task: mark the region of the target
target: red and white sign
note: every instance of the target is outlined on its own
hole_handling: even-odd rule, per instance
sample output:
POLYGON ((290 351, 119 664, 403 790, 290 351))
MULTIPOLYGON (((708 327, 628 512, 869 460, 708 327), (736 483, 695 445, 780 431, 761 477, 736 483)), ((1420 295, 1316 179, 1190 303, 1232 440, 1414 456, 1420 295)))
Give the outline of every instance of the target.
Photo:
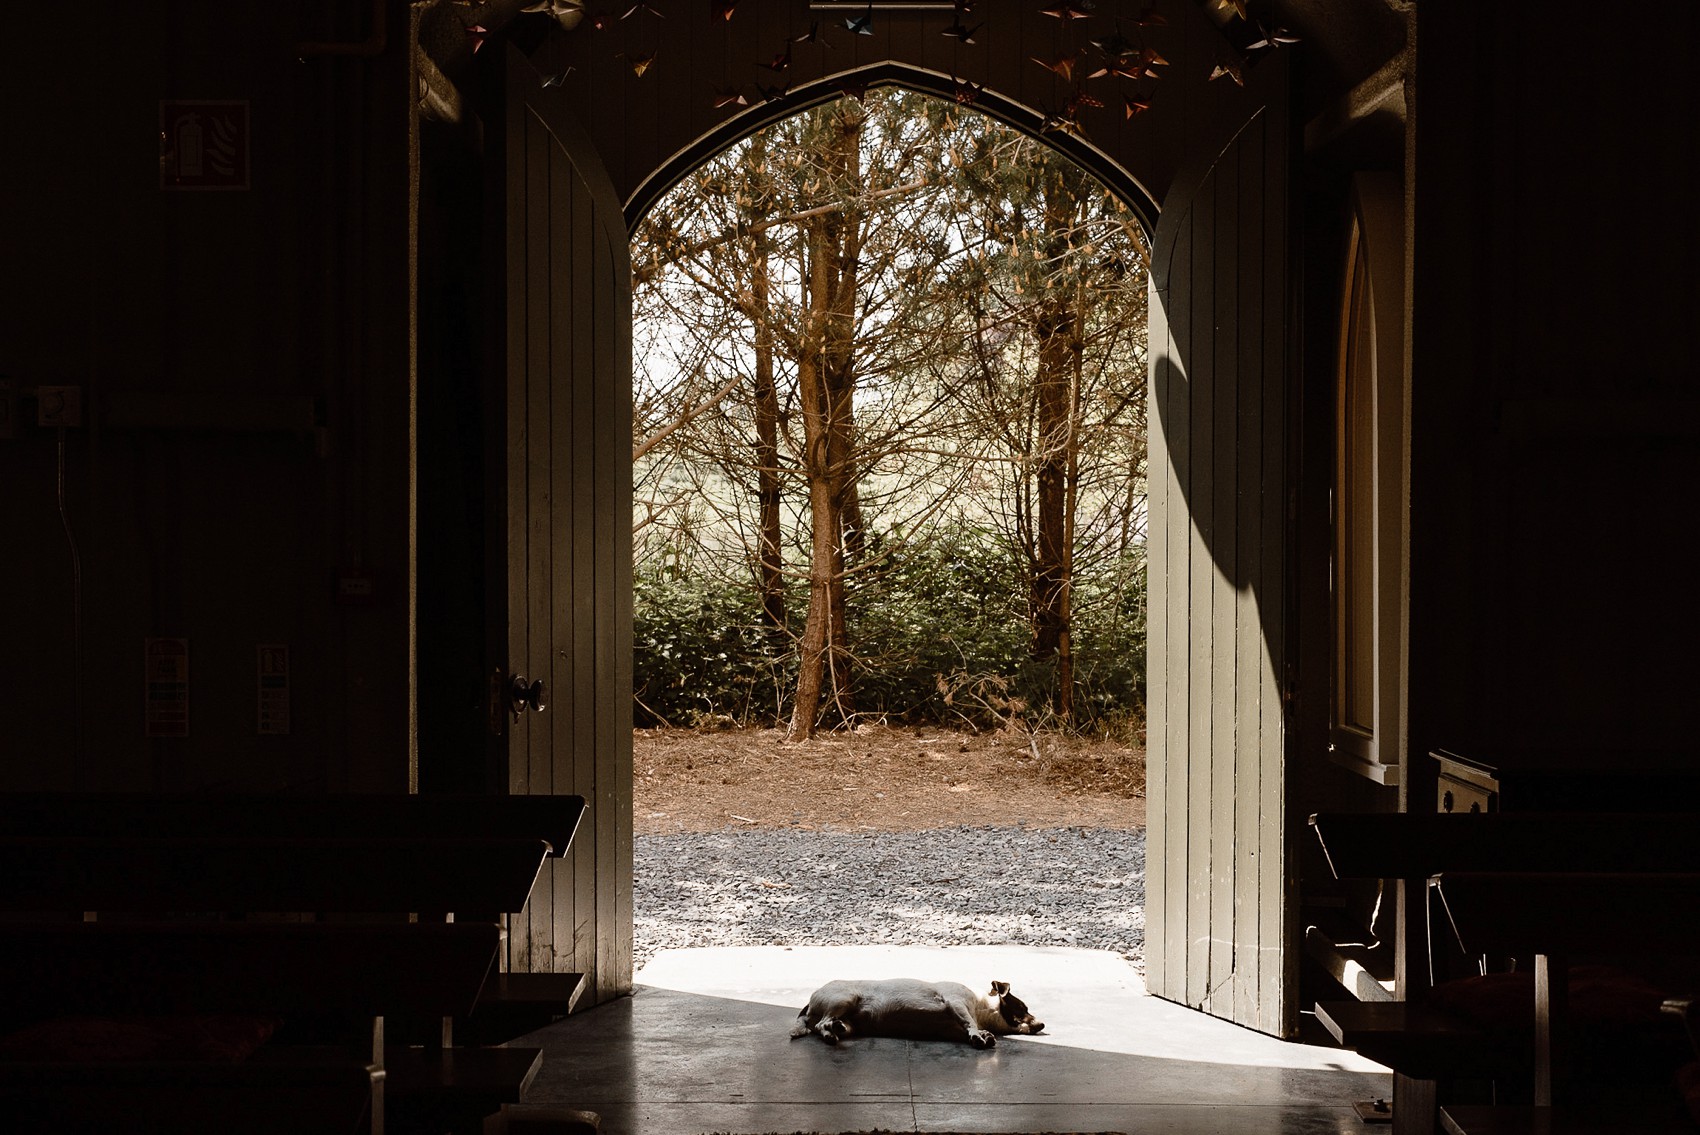
POLYGON ((290 731, 290 703, 289 648, 284 644, 262 644, 257 647, 257 675, 258 679, 257 732, 261 735, 287 735, 290 731))
POLYGON ((249 188, 250 131, 248 101, 164 100, 160 101, 160 186, 169 190, 245 190, 249 188))

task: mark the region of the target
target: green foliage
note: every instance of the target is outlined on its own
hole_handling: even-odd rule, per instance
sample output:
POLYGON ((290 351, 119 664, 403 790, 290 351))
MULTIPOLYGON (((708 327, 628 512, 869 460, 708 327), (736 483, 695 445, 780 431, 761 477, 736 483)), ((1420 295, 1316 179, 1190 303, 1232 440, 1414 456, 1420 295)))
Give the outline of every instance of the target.
MULTIPOLYGON (((866 717, 982 728, 1054 725, 1045 707, 1054 703, 1056 661, 1033 659, 1017 560, 993 533, 963 525, 907 542, 852 578, 848 599, 850 638, 856 653, 854 685, 858 713, 866 717)), ((759 596, 753 582, 684 576, 659 555, 638 563, 634 599, 634 711, 639 725, 721 722, 766 726, 786 718, 797 659, 788 638, 761 625, 759 596)), ((1132 554, 1075 582, 1075 729, 1124 737, 1142 716, 1144 689, 1144 580, 1142 556, 1132 554)), ((789 598, 791 611, 800 613, 807 599, 800 587, 789 598)))
MULTIPOLYGON (((856 677, 857 704, 862 713, 983 728, 1013 725, 1055 725, 1046 707, 1053 705, 1058 681, 1056 659, 1033 659, 1020 562, 995 532, 959 524, 905 544, 882 570, 856 574, 848 600, 850 637, 860 668, 856 677)), ((1123 734, 1126 721, 1143 719, 1145 669, 1144 565, 1142 552, 1135 550, 1088 573, 1076 573, 1073 586, 1074 718, 1072 729, 1123 734)))
POLYGON ((738 585, 699 577, 680 577, 658 557, 636 564, 633 619, 634 721, 639 726, 666 724, 688 726, 728 719, 741 724, 777 719, 781 706, 779 691, 789 689, 796 666, 789 642, 760 623, 761 606, 753 584, 738 585))
POLYGON ((1075 713, 1079 727, 1129 741, 1128 730, 1143 727, 1145 698, 1146 596, 1145 562, 1142 545, 1090 573, 1077 572, 1074 579, 1072 629, 1075 657, 1075 713))
POLYGON ((988 726, 996 711, 980 705, 965 709, 947 696, 963 675, 1014 675, 1028 648, 1024 607, 1016 596, 1014 564, 1004 548, 987 534, 962 525, 908 540, 877 569, 853 574, 847 596, 849 638, 858 663, 855 685, 858 709, 863 713, 910 720, 955 721, 988 726))

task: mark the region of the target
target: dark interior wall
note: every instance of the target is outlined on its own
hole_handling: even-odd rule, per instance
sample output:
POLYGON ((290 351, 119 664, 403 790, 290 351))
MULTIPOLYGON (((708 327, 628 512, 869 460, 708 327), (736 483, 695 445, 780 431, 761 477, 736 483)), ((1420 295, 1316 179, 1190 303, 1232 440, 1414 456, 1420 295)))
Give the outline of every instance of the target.
POLYGON ((408 768, 408 436, 405 65, 402 6, 392 4, 388 48, 374 58, 301 54, 299 40, 359 40, 369 33, 364 4, 247 5, 191 0, 144 12, 100 2, 55 13, 51 49, 12 36, 3 61, 8 88, 29 93, 13 116, 4 186, 5 272, 0 274, 0 373, 22 391, 16 436, 0 440, 0 786, 11 788, 405 788, 408 768), (161 189, 158 159, 161 99, 247 100, 251 140, 250 188, 199 192, 161 189), (190 640, 189 736, 144 737, 144 641, 154 635, 190 640), (257 735, 257 644, 286 643, 291 650, 291 729, 287 736, 257 735), (36 386, 81 387, 85 419, 64 435, 65 513, 81 564, 79 636, 71 545, 58 509, 59 435, 36 425, 36 386), (338 577, 356 572, 372 580, 374 596, 358 606, 337 601, 338 577))
POLYGON ((1694 330, 1700 307, 1693 260, 1700 248, 1693 135, 1700 97, 1687 62, 1700 14, 1686 6, 1601 21, 1593 8, 1573 2, 1527 8, 1438 0, 1419 6, 1414 308, 1411 665, 1412 754, 1443 746, 1494 761, 1535 746, 1611 765, 1603 751, 1694 749, 1691 716, 1700 607, 1688 559, 1700 441, 1694 386, 1700 355, 1694 330))

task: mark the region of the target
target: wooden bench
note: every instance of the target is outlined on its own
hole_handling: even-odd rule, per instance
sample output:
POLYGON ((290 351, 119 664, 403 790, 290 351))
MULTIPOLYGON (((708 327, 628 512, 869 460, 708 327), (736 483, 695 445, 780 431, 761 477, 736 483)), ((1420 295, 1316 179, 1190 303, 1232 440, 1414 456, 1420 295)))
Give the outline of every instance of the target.
POLYGON ((1449 872, 1437 873, 1432 882, 1449 929, 1469 952, 1490 951, 1534 956, 1532 1045, 1534 1050, 1532 1105, 1525 1107, 1442 1107, 1442 1127, 1454 1135, 1491 1135, 1521 1129, 1692 1132, 1695 1125, 1675 1095, 1633 1103, 1578 1101, 1567 1098, 1567 1051, 1571 1038, 1567 959, 1574 954, 1598 952, 1601 947, 1601 926, 1634 943, 1640 954, 1694 957, 1700 944, 1700 874, 1677 872, 1449 872))
MULTIPOLYGON (((1403 879, 1419 894, 1429 894, 1429 879, 1461 872, 1541 873, 1558 887, 1603 869, 1629 876, 1700 870, 1700 850, 1691 834, 1700 823, 1693 814, 1487 813, 1465 814, 1383 813, 1375 814, 1319 814, 1310 820, 1336 878, 1403 879)), ((1391 1067, 1395 1073, 1394 1130, 1428 1135, 1436 1129, 1441 1081, 1500 1079, 1525 1068, 1528 1056, 1467 1023, 1418 1002, 1317 1002, 1316 1017, 1339 1042, 1391 1067)), ((1430 913, 1429 938, 1432 970, 1435 950, 1451 944, 1468 953, 1537 953, 1524 938, 1508 939, 1481 932, 1463 937, 1436 933, 1449 922, 1443 907, 1430 913)), ((1513 890, 1502 895, 1497 918, 1508 925, 1545 900, 1543 894, 1513 890)), ((1613 942, 1608 920, 1570 915, 1592 935, 1592 952, 1610 952, 1613 942)), ((1661 918, 1654 909, 1622 910, 1624 928, 1661 918)))
MULTIPOLYGON (((52 1115, 52 1130, 265 1130, 291 1117, 295 1130, 382 1130, 386 1119, 410 1118, 437 1130, 479 1130, 485 1117, 518 1100, 540 1063, 539 1049, 445 1049, 446 1028, 417 1050, 385 1045, 385 1021, 474 1020, 495 970, 502 929, 493 920, 468 921, 461 912, 518 912, 546 856, 563 853, 584 806, 578 798, 387 798, 76 796, 0 795, 0 1000, 9 1026, 75 1012, 120 1017, 232 1012, 295 1021, 362 1018, 360 1044, 339 1046, 267 1044, 242 1063, 103 1064, 69 1061, 0 1064, 0 1108, 8 1115, 52 1115), (348 1123, 352 1095, 365 1118, 348 1123)), ((554 979, 566 1012, 583 981, 576 975, 533 975, 554 979)))
MULTIPOLYGON (((584 798, 574 795, 500 796, 487 795, 186 793, 168 794, 47 792, 0 794, 0 835, 111 839, 289 839, 346 832, 363 838, 426 841, 525 837, 545 842, 551 858, 565 857, 586 809, 584 798)), ((577 973, 508 974, 489 984, 470 1017, 456 1018, 453 1027, 467 1040, 490 1045, 513 1039, 574 1011, 584 990, 585 978, 577 973)), ((504 897, 499 906, 471 907, 448 902, 446 893, 437 896, 444 904, 414 913, 492 920, 522 909, 504 897)), ((443 879, 454 874, 452 864, 442 876, 434 875, 442 864, 420 862, 419 871, 443 879)))

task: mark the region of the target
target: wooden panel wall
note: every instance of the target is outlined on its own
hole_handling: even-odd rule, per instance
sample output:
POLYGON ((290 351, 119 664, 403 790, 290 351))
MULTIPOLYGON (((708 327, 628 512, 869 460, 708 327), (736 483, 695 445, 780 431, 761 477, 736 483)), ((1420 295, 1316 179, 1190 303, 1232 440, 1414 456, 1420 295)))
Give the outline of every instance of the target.
POLYGON ((1691 142, 1700 96, 1684 62, 1700 26, 1700 9, 1687 5, 1606 23, 1589 35, 1593 72, 1583 109, 1541 98, 1541 74, 1562 49, 1560 25, 1590 11, 1580 0, 1562 0, 1530 24, 1500 6, 1443 0, 1421 7, 1418 39, 1412 318, 1410 740, 1413 808, 1433 799, 1431 748, 1446 747, 1510 766, 1558 763, 1608 769, 1649 762, 1693 765, 1697 757, 1690 705, 1700 670, 1693 648, 1700 608, 1691 568, 1692 488, 1700 478, 1700 337, 1700 281, 1690 264, 1700 241, 1700 155, 1691 142))
POLYGON ((1212 159, 1180 174, 1166 202, 1153 254, 1151 325, 1151 538, 1149 551, 1148 858, 1147 964, 1151 991, 1261 1031, 1290 1036, 1296 1026, 1294 891, 1287 830, 1285 679, 1287 598, 1289 147, 1284 73, 1260 68, 1261 105, 1212 159))
POLYGON ((632 884, 630 670, 630 257, 620 207, 584 138, 558 107, 547 104, 528 63, 515 56, 508 111, 508 435, 509 668, 547 686, 546 710, 524 714, 510 732, 508 789, 515 793, 577 793, 589 800, 589 813, 567 858, 550 861, 527 910, 512 921, 507 964, 515 971, 575 971, 589 974, 596 1002, 631 990, 632 884))

